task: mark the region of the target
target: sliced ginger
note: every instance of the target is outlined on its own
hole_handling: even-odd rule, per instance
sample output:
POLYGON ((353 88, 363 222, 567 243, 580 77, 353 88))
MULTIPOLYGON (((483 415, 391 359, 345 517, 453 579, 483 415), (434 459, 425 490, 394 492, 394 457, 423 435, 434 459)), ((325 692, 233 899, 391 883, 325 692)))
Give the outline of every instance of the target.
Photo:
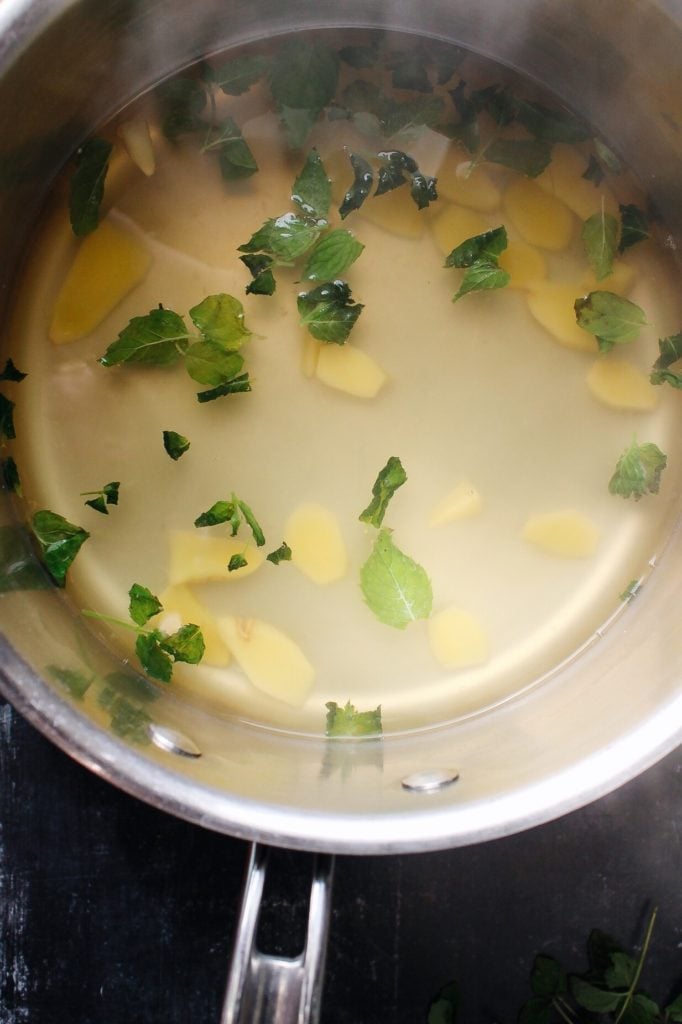
POLYGON ((314 669, 299 647, 284 633, 269 623, 256 619, 242 619, 226 615, 216 621, 222 639, 251 683, 270 696, 291 705, 297 706, 303 703, 314 683, 315 673, 314 669))
POLYGON ((331 343, 319 346, 315 371, 315 376, 326 385, 360 398, 371 398, 376 396, 386 381, 386 374, 370 356, 349 344, 339 345, 331 343))
POLYGON ((457 246, 469 238, 482 233, 489 229, 490 225, 481 214, 465 207, 453 204, 447 207, 432 220, 430 225, 435 239, 443 255, 447 256, 457 246))
POLYGON ((546 279, 547 275, 547 265, 543 253, 537 248, 521 240, 512 240, 501 254, 498 261, 501 268, 507 271, 510 275, 509 287, 525 288, 534 283, 546 279))
POLYGON ((120 124, 118 128, 118 133, 131 159, 147 177, 152 176, 156 168, 155 152, 148 122, 141 114, 136 116, 120 124))
POLYGON ((169 569, 169 581, 170 585, 217 580, 236 580, 249 575, 258 569, 265 559, 261 549, 250 543, 246 543, 238 537, 209 535, 199 529, 194 531, 171 531, 169 537, 170 548, 169 569), (227 568, 232 555, 242 554, 248 563, 244 566, 231 572, 227 568))
POLYGON ((427 626, 430 645, 436 660, 446 668, 461 668, 474 666, 485 662, 488 657, 489 647, 488 638, 484 629, 478 620, 465 610, 452 606, 437 613, 430 618, 427 626))
POLYGON ((467 479, 461 481, 433 507, 429 521, 429 525, 433 527, 476 515, 481 509, 481 498, 479 493, 476 489, 467 479))
POLYGON ((569 559, 586 558, 593 554, 599 542, 599 532, 595 525, 584 515, 574 510, 556 512, 538 515, 528 519, 522 530, 522 537, 547 553, 569 559))
POLYGON ((595 361, 587 375, 587 384, 593 395, 600 401, 611 408, 644 412, 653 410, 657 406, 658 396, 656 388, 651 385, 648 375, 629 362, 609 355, 595 361))
POLYGON ((192 623, 200 627, 205 643, 205 652, 201 663, 224 668, 232 659, 230 651, 219 633, 216 619, 195 596, 186 585, 170 585, 159 597, 164 611, 156 618, 156 626, 170 634, 185 624, 192 623))
POLYGON ((598 186, 582 177, 588 165, 588 160, 579 150, 569 144, 557 144, 552 147, 552 159, 543 173, 534 179, 542 190, 565 203, 581 220, 586 220, 592 215, 601 211, 603 198, 605 211, 618 216, 618 204, 610 189, 603 182, 598 186))
POLYGON ((98 227, 81 242, 57 298, 49 331, 50 340, 59 344, 73 341, 90 333, 146 275, 151 263, 151 254, 136 238, 105 219, 98 227))
POLYGON ((306 503, 299 506, 290 516, 285 528, 284 537, 292 552, 291 560, 304 575, 319 585, 326 585, 341 579, 347 571, 348 559, 346 549, 337 520, 330 510, 318 503, 306 503))
POLYGON ((501 192, 487 171, 480 166, 471 171, 471 161, 463 160, 461 151, 453 145, 449 148, 445 157, 437 171, 437 187, 439 196, 465 207, 484 212, 488 212, 498 208, 501 201, 501 192))
POLYGON ((576 224, 574 214, 562 200, 544 191, 530 178, 517 178, 509 185, 504 196, 504 205, 509 219, 521 236, 528 243, 552 251, 562 251, 570 244, 576 224))
POLYGON ((574 306, 576 298, 585 294, 585 286, 578 284, 548 281, 540 281, 530 286, 527 295, 528 308, 535 319, 562 345, 582 351, 596 353, 598 349, 597 341, 592 335, 577 324, 574 306))

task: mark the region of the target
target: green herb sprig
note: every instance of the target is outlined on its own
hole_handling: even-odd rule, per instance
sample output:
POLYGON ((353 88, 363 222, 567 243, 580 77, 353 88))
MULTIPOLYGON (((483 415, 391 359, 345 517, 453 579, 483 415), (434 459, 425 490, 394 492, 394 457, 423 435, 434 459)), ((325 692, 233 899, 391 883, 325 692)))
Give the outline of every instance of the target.
POLYGON ((71 523, 64 517, 49 510, 38 510, 33 514, 30 525, 33 535, 37 541, 43 562, 57 586, 61 587, 65 585, 67 573, 84 542, 90 537, 89 532, 83 528, 71 523))
POLYGON ((445 260, 444 267, 448 268, 465 269, 459 288, 453 297, 453 302, 459 300, 463 295, 474 291, 498 289, 507 285, 511 279, 509 273, 499 266, 499 256, 507 247, 508 241, 505 227, 501 226, 467 239, 452 250, 445 260))
POLYGON ((577 298, 574 305, 577 324, 596 338, 600 352, 608 352, 617 344, 624 344, 634 340, 638 337, 642 326, 647 324, 646 315, 638 305, 612 292, 599 290, 591 292, 586 296, 577 298))
POLYGON ((113 481, 106 484, 101 488, 95 491, 85 492, 81 492, 80 496, 89 498, 84 504, 103 514, 108 515, 108 506, 113 505, 118 505, 120 481, 113 481))

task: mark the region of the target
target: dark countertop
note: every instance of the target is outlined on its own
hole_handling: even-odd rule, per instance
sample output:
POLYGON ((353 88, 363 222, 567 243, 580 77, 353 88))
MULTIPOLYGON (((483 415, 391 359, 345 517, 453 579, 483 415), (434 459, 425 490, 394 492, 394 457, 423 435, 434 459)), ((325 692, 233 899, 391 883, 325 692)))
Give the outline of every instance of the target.
MULTIPOLYGON (((457 978, 461 991, 460 1023, 511 1024, 529 992, 527 980, 536 952, 553 953, 573 970, 584 970, 584 942, 591 927, 600 927, 631 947, 640 941, 651 906, 659 905, 659 916, 642 983, 656 999, 666 1000, 675 984, 682 985, 682 907, 680 821, 682 806, 682 749, 624 787, 584 809, 527 832, 477 846, 420 855, 338 858, 322 1024, 426 1024, 430 998, 445 984, 457 978)), ((12 710, 0 702, 0 1024, 209 1024, 218 1023, 248 848, 248 843, 207 832, 145 806, 96 778, 52 746, 12 710)), ((279 914, 301 916, 304 895, 298 886, 292 903, 276 891, 267 899, 264 928, 279 914)), ((280 866, 296 880, 300 864, 284 856, 280 866)))

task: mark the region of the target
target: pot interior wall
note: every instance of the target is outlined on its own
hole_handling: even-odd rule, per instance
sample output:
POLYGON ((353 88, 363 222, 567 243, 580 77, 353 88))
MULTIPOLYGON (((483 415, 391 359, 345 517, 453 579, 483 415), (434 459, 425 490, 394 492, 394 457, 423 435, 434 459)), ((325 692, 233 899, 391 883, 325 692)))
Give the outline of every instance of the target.
MULTIPOLYGON (((499 835, 563 812, 612 787, 664 754, 678 739, 682 637, 675 614, 679 536, 672 541, 654 591, 638 600, 635 643, 630 608, 599 646, 538 690, 489 714, 422 735, 328 745, 223 721, 164 697, 154 706, 160 741, 140 749, 110 735, 44 678, 45 668, 74 646, 74 616, 62 594, 46 589, 3 594, 2 686, 10 699, 57 742, 94 769, 135 794, 210 827, 290 845, 381 852, 397 841, 405 849, 426 849, 499 835), (400 780, 418 769, 459 768, 461 781, 426 796, 405 790, 400 780), (619 710, 613 711, 613 691, 619 691, 619 710)), ((680 94, 679 58, 682 23, 653 3, 574 0, 488 1, 474 5, 457 0, 387 4, 369 0, 355 3, 203 0, 189 9, 177 0, 87 0, 77 3, 4 1, 0 16, 0 238, 5 256, 0 271, 2 300, 6 308, 21 258, 52 179, 72 151, 93 128, 172 71, 228 46, 299 28, 339 26, 386 27, 431 35, 468 46, 537 78, 593 123, 643 180, 664 220, 674 249, 682 220, 682 199, 678 183, 682 138, 673 103, 680 94)), ((103 671, 117 662, 95 643, 89 655, 103 671)), ((15 513, 6 500, 1 522, 12 523, 15 513)))

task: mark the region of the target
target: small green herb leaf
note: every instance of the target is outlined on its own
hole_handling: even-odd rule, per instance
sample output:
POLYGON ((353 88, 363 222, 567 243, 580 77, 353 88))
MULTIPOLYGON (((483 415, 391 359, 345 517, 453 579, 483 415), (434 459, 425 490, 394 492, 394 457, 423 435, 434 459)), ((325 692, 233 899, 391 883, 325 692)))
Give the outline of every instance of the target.
POLYGON ((0 381, 21 382, 27 375, 16 368, 11 358, 8 358, 4 368, 0 374, 0 381))
POLYGON ((682 1022, 682 994, 674 999, 665 1009, 665 1016, 667 1020, 677 1023, 682 1022))
POLYGON ((275 219, 270 218, 254 234, 249 241, 239 247, 239 251, 248 254, 265 254, 281 265, 290 265, 309 250, 316 242, 324 226, 299 217, 292 213, 287 213, 275 219))
POLYGON ((509 273, 490 261, 479 261, 466 270, 459 288, 452 301, 456 301, 466 294, 474 291, 498 289, 507 285, 510 279, 509 273))
POLYGON ((213 126, 203 147, 203 151, 215 153, 218 157, 222 176, 225 181, 232 181, 241 180, 251 176, 258 170, 258 165, 249 146, 243 137, 241 131, 232 118, 228 117, 218 125, 213 126))
POLYGON ((639 444, 635 439, 619 458, 615 471, 609 483, 609 493, 620 495, 625 498, 633 497, 638 500, 647 493, 658 494, 661 475, 667 464, 667 457, 655 444, 650 442, 639 444))
POLYGON ((382 734, 381 705, 374 710, 361 712, 357 710, 349 700, 343 707, 333 701, 326 703, 327 712, 326 719, 325 735, 330 738, 344 736, 363 736, 382 734))
POLYGON ((175 364, 187 347, 189 335, 184 321, 178 314, 160 307, 151 311, 145 316, 132 318, 127 326, 120 332, 117 340, 110 345, 99 361, 103 366, 108 367, 128 362, 142 363, 146 365, 167 366, 175 364))
POLYGON ((427 57, 420 47, 411 46, 408 48, 391 54, 387 61, 387 66, 392 72, 392 81, 395 88, 406 89, 419 92, 430 92, 432 88, 427 69, 427 57))
POLYGON ((604 982, 609 989, 629 988, 636 979, 637 975, 637 961, 627 954, 619 951, 611 955, 611 964, 604 974, 604 982))
POLYGON ((173 660, 190 664, 199 664, 205 652, 205 642, 200 628, 196 625, 191 623, 182 626, 174 633, 165 637, 161 642, 162 649, 173 656, 173 660))
POLYGON ((574 306, 578 325, 596 337, 601 351, 608 351, 616 344, 623 344, 634 340, 638 337, 641 327, 647 323, 643 310, 632 302, 608 291, 593 291, 586 296, 576 299, 574 306))
POLYGON ((338 227, 326 235, 320 240, 310 254, 304 269, 303 279, 313 281, 327 281, 334 280, 346 271, 357 259, 364 249, 364 245, 358 241, 349 231, 338 227))
POLYGON ((223 384, 209 390, 197 393, 197 398, 200 403, 205 403, 227 395, 252 391, 248 373, 244 373, 223 384))
POLYGON ((15 461, 12 456, 8 456, 0 462, 0 477, 4 485, 9 490, 21 496, 22 491, 18 469, 15 461))
POLYGON ((654 364, 650 377, 651 383, 657 385, 666 382, 678 389, 682 389, 682 374, 677 374, 669 370, 669 367, 682 358, 682 332, 659 340, 659 357, 654 364))
POLYGON ((192 344, 185 353, 185 363, 187 371, 192 379, 199 383, 216 387, 233 380, 242 368, 244 362, 243 358, 239 353, 227 350, 217 343, 210 341, 203 341, 192 344))
POLYGON ((573 976, 570 980, 570 986, 571 992, 577 1003, 587 1010, 601 1014, 608 1013, 617 1009, 625 999, 625 993, 616 993, 604 990, 579 977, 573 976))
POLYGON ((89 495, 95 495, 92 499, 86 501, 84 504, 103 514, 108 514, 108 505, 118 505, 120 482, 115 481, 105 484, 100 490, 91 492, 82 492, 81 496, 86 497, 89 495))
POLYGON ((376 528, 381 527, 389 502, 396 490, 406 482, 407 476, 399 458, 392 455, 378 475, 372 489, 373 496, 369 505, 359 516, 360 520, 376 528))
POLYGON ((369 608, 380 621, 395 628, 403 629, 412 621, 429 616, 432 608, 433 596, 430 580, 424 569, 402 551, 393 543, 390 530, 382 528, 377 537, 371 554, 361 569, 360 577, 362 593, 369 608))
POLYGON ((148 620, 163 610, 161 603, 157 597, 147 588, 135 582, 129 589, 129 614, 131 619, 139 626, 145 625, 148 620))
POLYGON ((190 441, 183 435, 174 431, 168 430, 163 430, 163 445, 166 452, 170 458, 176 461, 190 448, 190 441))
POLYGON ((235 526, 235 515, 237 508, 235 501, 220 500, 214 503, 209 509, 198 516, 194 522, 194 526, 198 528, 217 525, 228 522, 233 523, 232 535, 235 535, 239 526, 240 518, 237 513, 235 526))
POLYGON ((323 342, 344 344, 364 307, 364 305, 352 302, 350 287, 344 281, 331 281, 320 285, 311 291, 299 294, 297 302, 301 324, 307 327, 313 337, 323 342))
POLYGON ((95 680, 95 676, 87 676, 83 673, 77 670, 68 668, 64 668, 53 665, 47 665, 47 672, 61 684, 76 699, 81 700, 92 684, 95 680))
POLYGON ((620 204, 619 208, 621 220, 621 228, 619 249, 621 253, 632 246, 650 237, 649 221, 645 213, 634 204, 620 204))
POLYGON ((582 176, 586 180, 590 181, 597 187, 601 184, 604 179, 605 175, 601 165, 594 154, 590 154, 588 165, 582 176))
POLYGON ((235 96, 242 95, 265 74, 269 63, 268 58, 259 54, 246 54, 233 58, 210 71, 210 81, 228 95, 235 96))
POLYGON ((281 46, 273 59, 270 69, 270 85, 273 98, 280 112, 290 145, 296 148, 301 146, 318 115, 333 98, 336 90, 339 68, 339 60, 336 53, 321 43, 294 38, 287 41, 281 46))
POLYGON ((67 521, 64 517, 49 510, 38 510, 32 517, 31 528, 38 543, 45 566, 58 586, 64 587, 67 573, 82 545, 90 536, 88 531, 67 521))
POLYGON ((136 639, 135 648, 137 656, 143 668, 149 676, 165 683, 170 682, 172 676, 173 662, 171 658, 162 646, 164 638, 162 633, 158 629, 148 632, 141 632, 136 639))
POLYGON ((162 130, 165 136, 174 142, 180 134, 195 132, 206 127, 200 116, 206 106, 207 100, 206 90, 201 82, 188 76, 175 76, 159 86, 156 93, 162 107, 162 130))
POLYGON ((457 985, 453 982, 442 988, 438 994, 435 1000, 431 1003, 427 1019, 427 1024, 455 1024, 459 1000, 457 985))
POLYGON ((505 166, 518 171, 527 176, 533 178, 542 173, 551 161, 551 145, 547 142, 540 140, 516 140, 498 139, 489 144, 485 149, 484 156, 487 161, 505 166))
POLYGON ((13 417, 13 412, 16 404, 1 393, 0 394, 0 442, 4 440, 11 440, 15 439, 16 435, 13 417))
POLYGON ((412 199, 420 210, 428 207, 430 203, 436 201, 438 197, 436 187, 436 178, 424 174, 419 171, 413 175, 410 193, 412 199))
POLYGON ((618 248, 619 226, 617 219, 611 214, 605 213, 603 201, 601 212, 593 214, 584 223, 581 235, 587 257, 597 280, 601 280, 612 273, 614 259, 618 248))
POLYGON ((69 195, 70 220, 74 234, 79 237, 84 236, 94 231, 99 222, 100 208, 104 192, 104 184, 108 168, 109 159, 113 148, 111 144, 103 139, 95 137, 85 142, 77 153, 77 165, 71 177, 69 195))
POLYGON ((277 566, 283 561, 291 561, 292 553, 290 546, 284 540, 279 547, 266 555, 266 559, 277 566))
POLYGON ((535 995, 551 999, 566 992, 566 974, 559 962, 549 956, 539 955, 535 960, 530 980, 531 988, 535 995))
POLYGON ((374 177, 371 165, 362 157, 354 153, 349 156, 354 175, 354 181, 345 194, 339 209, 340 216, 343 220, 352 211, 360 208, 372 189, 374 177))
POLYGON ((245 289, 246 294, 268 295, 272 295, 276 289, 276 282, 272 270, 268 269, 258 273, 245 289))
POLYGON ((590 128, 568 111, 548 108, 540 104, 523 100, 517 100, 516 117, 535 139, 553 143, 567 143, 571 144, 587 140, 590 136, 590 128))
POLYGON ((331 202, 331 184, 326 172, 322 161, 316 149, 312 149, 308 154, 302 170, 294 182, 291 198, 300 208, 305 215, 316 220, 327 219, 331 202))
POLYGON ((251 332, 245 327, 243 306, 241 302, 229 294, 221 293, 208 296, 200 303, 189 310, 189 316, 206 341, 210 341, 228 350, 236 350, 251 337, 251 332))
POLYGON ((265 545, 265 538, 262 530, 250 506, 238 498, 237 503, 244 518, 252 533, 258 547, 265 545))
POLYGON ((467 239, 452 250, 445 260, 444 266, 462 269, 471 267, 476 263, 482 261, 490 263, 496 263, 500 254, 507 248, 508 242, 507 233, 504 225, 467 239))
POLYGON ((244 567, 248 564, 246 559, 241 553, 236 553, 231 556, 227 567, 229 572, 232 572, 244 567))

